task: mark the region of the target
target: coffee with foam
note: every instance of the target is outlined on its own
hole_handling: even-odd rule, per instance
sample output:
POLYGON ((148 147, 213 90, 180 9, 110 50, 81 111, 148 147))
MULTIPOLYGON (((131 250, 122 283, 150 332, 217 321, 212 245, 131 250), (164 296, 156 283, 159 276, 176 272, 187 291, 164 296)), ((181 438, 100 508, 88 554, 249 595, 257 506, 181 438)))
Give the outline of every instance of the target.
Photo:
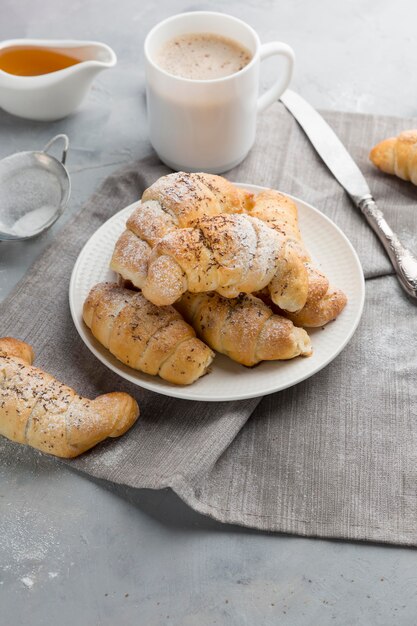
POLYGON ((160 68, 175 76, 193 80, 211 80, 229 76, 243 69, 250 61, 252 56, 249 50, 235 40, 211 33, 191 33, 175 37, 167 41, 160 49, 155 59, 160 68))

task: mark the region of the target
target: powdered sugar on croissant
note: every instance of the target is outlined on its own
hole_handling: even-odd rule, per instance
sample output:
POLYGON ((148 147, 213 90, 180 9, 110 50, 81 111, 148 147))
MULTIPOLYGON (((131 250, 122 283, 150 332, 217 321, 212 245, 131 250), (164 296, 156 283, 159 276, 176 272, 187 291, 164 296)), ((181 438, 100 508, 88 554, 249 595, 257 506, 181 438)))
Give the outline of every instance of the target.
POLYGON ((198 221, 196 228, 178 229, 174 230, 161 239, 152 250, 149 261, 148 274, 143 286, 143 294, 156 305, 165 305, 173 303, 186 291, 197 293, 209 291, 216 291, 228 297, 234 297, 243 292, 248 293, 264 287, 271 281, 275 273, 277 256, 281 245, 280 237, 260 220, 244 215, 232 215, 223 214, 213 217, 206 217, 198 221))
POLYGON ((134 284, 137 288, 142 288, 146 274, 146 270, 151 248, 163 237, 172 231, 179 228, 193 227, 199 219, 208 216, 241 212, 253 205, 253 194, 238 188, 221 176, 202 173, 190 173, 178 172, 160 178, 143 193, 142 201, 137 204, 126 224, 126 229, 119 239, 115 247, 110 265, 113 270, 134 284))
POLYGON ((266 190, 256 196, 235 187, 224 178, 205 174, 186 174, 181 172, 161 178, 149 188, 127 222, 127 228, 116 244, 110 267, 145 293, 146 298, 159 305, 173 303, 187 290, 197 293, 214 290, 226 297, 235 297, 240 293, 257 292, 266 286, 270 301, 282 310, 295 314, 309 304, 305 317, 313 324, 324 319, 328 321, 345 306, 346 299, 340 290, 332 290, 332 298, 323 298, 326 294, 330 296, 328 279, 313 265, 302 240, 298 224, 297 207, 290 198, 274 190, 266 190), (271 229, 275 235, 271 252, 271 229), (250 229, 244 217, 252 218, 250 229), (321 314, 306 315, 314 309, 321 314), (259 222, 268 227, 268 233, 259 222))

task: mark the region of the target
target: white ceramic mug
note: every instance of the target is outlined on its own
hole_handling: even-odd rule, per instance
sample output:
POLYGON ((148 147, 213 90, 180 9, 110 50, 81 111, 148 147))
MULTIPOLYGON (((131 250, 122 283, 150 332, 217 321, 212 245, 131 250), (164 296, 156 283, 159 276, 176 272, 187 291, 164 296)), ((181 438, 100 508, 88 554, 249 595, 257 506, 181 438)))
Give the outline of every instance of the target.
POLYGON ((264 110, 281 96, 290 82, 295 54, 287 44, 279 42, 261 44, 258 35, 249 25, 237 18, 217 12, 199 11, 175 15, 157 24, 148 34, 145 41, 147 104, 150 140, 160 159, 174 170, 201 171, 212 173, 222 173, 235 166, 244 159, 253 145, 255 138, 257 113, 264 110), (251 61, 239 72, 218 79, 204 80, 187 79, 169 74, 156 63, 155 58, 161 48, 168 40, 187 33, 212 33, 233 39, 248 49, 252 55, 251 61), (266 92, 258 97, 260 62, 264 59, 275 55, 284 56, 287 61, 285 72, 266 92))

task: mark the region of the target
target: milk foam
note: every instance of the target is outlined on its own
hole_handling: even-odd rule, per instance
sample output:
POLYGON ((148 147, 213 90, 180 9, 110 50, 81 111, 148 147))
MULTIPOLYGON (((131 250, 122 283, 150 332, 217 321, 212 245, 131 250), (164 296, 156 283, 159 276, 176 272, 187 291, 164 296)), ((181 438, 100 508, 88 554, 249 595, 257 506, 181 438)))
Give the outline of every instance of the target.
POLYGON ((249 50, 236 41, 216 34, 206 33, 191 33, 178 36, 166 42, 159 51, 155 60, 160 67, 172 75, 195 80, 211 80, 231 75, 243 69, 250 61, 252 56, 249 50))

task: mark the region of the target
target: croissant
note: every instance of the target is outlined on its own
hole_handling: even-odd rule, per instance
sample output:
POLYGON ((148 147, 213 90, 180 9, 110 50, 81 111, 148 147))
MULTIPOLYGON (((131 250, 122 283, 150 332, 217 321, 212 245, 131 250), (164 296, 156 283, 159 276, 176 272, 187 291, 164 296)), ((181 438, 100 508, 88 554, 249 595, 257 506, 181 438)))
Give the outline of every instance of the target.
POLYGON ((137 288, 142 288, 146 272, 147 263, 151 247, 155 246, 158 241, 174 229, 194 226, 199 218, 226 213, 240 213, 253 204, 253 194, 238 188, 222 177, 203 173, 190 173, 178 172, 160 178, 143 193, 142 201, 138 203, 126 223, 126 229, 117 241, 110 264, 111 269, 133 283, 137 288))
MULTIPOLYGON (((298 326, 313 327, 322 326, 337 317, 344 308, 347 302, 346 295, 339 289, 330 286, 327 277, 317 268, 313 265, 309 254, 304 245, 298 224, 297 207, 295 203, 285 195, 270 189, 262 192, 257 196, 254 205, 248 211, 249 215, 255 216, 264 221, 284 238, 286 246, 303 265, 305 269, 307 282, 307 295, 303 306, 296 310, 283 306, 274 295, 271 287, 281 288, 285 297, 285 291, 288 287, 281 277, 285 278, 285 272, 277 272, 274 283, 269 287, 269 293, 265 290, 258 294, 274 311, 287 317, 298 326)), ((299 277, 304 289, 304 276, 300 273, 299 277)), ((288 283, 295 279, 290 277, 288 283)), ((297 267, 294 260, 293 267, 297 267)))
POLYGON ((175 228, 194 227, 201 217, 217 215, 223 213, 237 213, 241 212, 252 204, 253 194, 249 192, 238 188, 228 181, 220 176, 202 173, 192 173, 178 172, 160 178, 152 185, 144 191, 141 202, 137 205, 127 222, 126 227, 141 239, 154 246, 159 239, 175 228))
POLYGON ((119 360, 134 369, 153 375, 158 375, 165 380, 177 384, 191 384, 206 372, 214 357, 214 352, 196 337, 193 328, 183 320, 180 314, 172 307, 158 308, 144 298, 142 294, 121 287, 114 283, 98 283, 90 292, 84 304, 83 311, 84 321, 96 339, 112 353, 119 360))
POLYGON ((276 310, 289 319, 298 326, 307 327, 321 327, 337 318, 347 303, 347 297, 340 289, 330 286, 323 296, 316 298, 312 295, 309 295, 306 305, 300 311, 292 313, 287 311, 281 311, 278 309, 276 310))
POLYGON ((33 358, 32 348, 24 342, 11 338, 1 338, 0 343, 0 434, 16 442, 29 445, 42 451, 60 457, 69 458, 77 456, 107 438, 121 436, 133 425, 139 414, 139 409, 135 400, 129 394, 116 392, 102 395, 93 400, 80 397, 74 390, 63 384, 47 373, 32 366, 33 358))
MULTIPOLYGON (((195 293, 213 291, 217 291, 226 297, 235 297, 242 293, 249 293, 261 289, 270 283, 277 271, 281 271, 280 262, 281 239, 275 231, 256 218, 245 215, 232 215, 223 214, 200 219, 195 228, 173 230, 160 240, 153 249, 149 258, 148 275, 142 287, 144 296, 156 305, 173 304, 186 290, 195 293)), ((286 301, 289 301, 289 294, 298 297, 298 285, 295 280, 287 287, 286 301)), ((284 270, 289 272, 290 260, 287 259, 284 270)), ((300 308, 296 303, 291 310, 300 308)), ((277 304, 282 302, 277 297, 277 304)))
POLYGON ((246 366, 252 366, 263 360, 278 360, 291 359, 300 355, 307 356, 311 354, 311 342, 305 330, 294 326, 291 321, 273 313, 261 300, 251 295, 242 295, 235 299, 224 298, 215 292, 194 294, 186 293, 174 306, 194 328, 200 338, 215 350, 246 366))
MULTIPOLYGON (((194 226, 200 217, 216 215, 222 213, 239 213, 253 204, 253 193, 236 187, 225 178, 213 174, 177 172, 160 178, 151 186, 145 190, 142 196, 142 203, 152 200, 158 202, 164 212, 172 217, 177 226, 182 227, 194 226)), ((138 233, 141 237, 147 239, 142 234, 138 233)))
POLYGON ((404 180, 410 181, 417 186, 417 129, 413 129, 402 132, 396 137, 389 138, 377 144, 371 151, 369 157, 373 164, 385 173, 394 174, 404 180))

